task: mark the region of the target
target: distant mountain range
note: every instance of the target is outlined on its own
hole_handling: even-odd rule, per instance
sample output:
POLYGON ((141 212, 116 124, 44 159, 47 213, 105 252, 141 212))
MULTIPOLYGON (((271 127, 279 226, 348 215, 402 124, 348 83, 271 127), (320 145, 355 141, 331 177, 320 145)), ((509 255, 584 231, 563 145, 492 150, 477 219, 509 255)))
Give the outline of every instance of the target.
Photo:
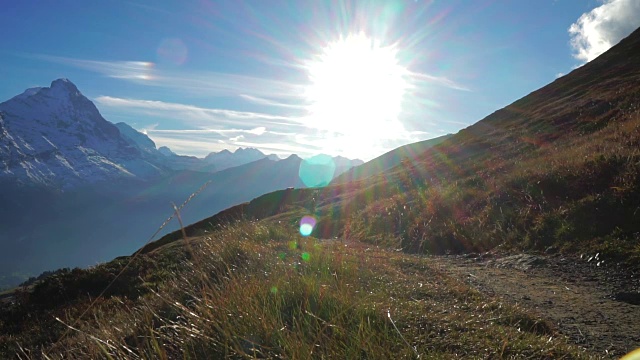
MULTIPOLYGON (((93 103, 81 94, 75 85, 66 79, 59 79, 52 82, 50 87, 31 88, 0 105, 0 179, 15 181, 25 184, 36 184, 67 188, 79 185, 123 178, 145 180, 165 176, 175 170, 190 170, 208 172, 216 172, 262 159, 268 156, 256 149, 237 149, 234 153, 227 150, 210 154, 203 159, 190 156, 177 155, 165 147, 158 149, 151 139, 124 123, 112 124, 103 118, 93 103)), ((280 160, 274 155, 268 155, 272 160, 280 160)))
MULTIPOLYGON (((0 104, 0 204, 0 287, 20 281, 27 274, 32 275, 44 270, 67 266, 85 266, 130 252, 141 246, 173 212, 172 203, 179 205, 204 185, 208 184, 180 213, 186 223, 195 222, 226 208, 278 189, 312 186, 321 184, 305 184, 300 177, 301 169, 328 173, 329 180, 363 161, 331 157, 332 167, 309 165, 295 154, 283 160, 250 148, 212 153, 204 158, 178 155, 165 147, 157 148, 151 139, 124 123, 113 124, 103 118, 96 107, 68 79, 59 79, 52 82, 50 87, 33 88, 0 104)), ((177 222, 164 227, 161 234, 177 229, 177 222)))

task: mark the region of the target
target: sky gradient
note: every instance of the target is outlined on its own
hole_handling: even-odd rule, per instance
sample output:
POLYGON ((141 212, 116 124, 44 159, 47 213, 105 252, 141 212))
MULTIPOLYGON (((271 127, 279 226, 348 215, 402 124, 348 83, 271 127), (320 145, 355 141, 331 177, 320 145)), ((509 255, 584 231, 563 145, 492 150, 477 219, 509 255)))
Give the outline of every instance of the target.
POLYGON ((94 102, 104 117, 114 123, 123 121, 150 136, 158 146, 168 146, 179 154, 203 156, 212 151, 250 147, 282 156, 295 153, 305 157, 321 153, 368 160, 399 146, 460 130, 601 54, 640 25, 640 0, 441 1, 302 1, 99 1, 26 1, 4 3, 0 18, 0 77, 0 102, 35 86, 48 86, 55 78, 68 78, 94 102), (369 50, 379 50, 392 59, 403 81, 394 111, 372 121, 389 107, 377 106, 395 94, 382 92, 394 83, 362 71, 364 87, 351 89, 360 96, 336 95, 335 82, 322 93, 318 84, 330 77, 339 79, 365 68, 372 61, 347 54, 353 63, 344 74, 316 66, 342 40, 359 36, 369 39, 369 50), (318 98, 361 104, 346 111, 317 111, 318 98))

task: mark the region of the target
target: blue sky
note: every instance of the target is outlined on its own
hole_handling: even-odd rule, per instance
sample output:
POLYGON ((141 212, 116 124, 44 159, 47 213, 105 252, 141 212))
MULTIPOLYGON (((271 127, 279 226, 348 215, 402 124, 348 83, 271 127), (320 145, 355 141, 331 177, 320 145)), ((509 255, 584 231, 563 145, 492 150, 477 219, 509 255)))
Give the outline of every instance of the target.
POLYGON ((122 121, 147 134, 160 146, 166 145, 177 153, 202 156, 212 151, 250 147, 282 156, 292 153, 307 156, 323 153, 367 160, 403 144, 456 132, 594 58, 640 25, 640 0, 552 0, 518 1, 455 0, 447 1, 322 1, 318 0, 192 1, 22 1, 6 2, 0 15, 0 77, 0 100, 6 100, 30 87, 48 86, 53 79, 64 77, 74 82, 82 93, 94 101, 105 118, 114 123, 122 121), (362 53, 350 52, 364 43, 362 53))

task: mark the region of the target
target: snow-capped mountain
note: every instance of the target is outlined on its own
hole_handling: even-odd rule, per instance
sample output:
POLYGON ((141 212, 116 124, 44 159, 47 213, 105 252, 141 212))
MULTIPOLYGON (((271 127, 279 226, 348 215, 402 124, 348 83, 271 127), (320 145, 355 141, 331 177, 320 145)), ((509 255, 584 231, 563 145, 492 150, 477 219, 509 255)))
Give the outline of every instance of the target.
MULTIPOLYGON (((52 82, 50 87, 31 88, 7 101, 0 104, 0 181, 6 180, 12 183, 33 184, 67 188, 109 180, 128 179, 145 180, 170 175, 171 172, 184 170, 213 173, 255 162, 266 158, 275 161, 281 160, 275 155, 267 155, 254 148, 239 148, 233 152, 226 150, 210 153, 204 159, 176 154, 166 147, 156 148, 156 144, 146 135, 123 123, 113 124, 103 118, 94 104, 81 93, 73 83, 66 79, 59 79, 52 82)), ((338 168, 355 166, 361 163, 336 158, 338 168)))
POLYGON ((59 79, 52 82, 50 87, 31 88, 7 101, 0 104, 0 180, 7 179, 28 184, 37 184, 70 187, 75 185, 119 178, 147 179, 164 173, 161 167, 142 156, 142 147, 136 146, 123 136, 117 127, 103 118, 93 103, 88 99, 68 79, 59 79))

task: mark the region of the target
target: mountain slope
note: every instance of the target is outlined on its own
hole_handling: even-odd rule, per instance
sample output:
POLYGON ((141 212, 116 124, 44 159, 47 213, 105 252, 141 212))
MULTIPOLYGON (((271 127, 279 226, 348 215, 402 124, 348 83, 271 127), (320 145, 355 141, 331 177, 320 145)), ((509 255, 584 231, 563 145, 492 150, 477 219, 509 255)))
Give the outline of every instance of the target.
POLYGON ((410 159, 415 158, 421 154, 429 148, 438 144, 450 137, 452 135, 446 135, 410 144, 397 148, 369 161, 365 164, 355 167, 347 172, 336 178, 333 183, 335 184, 360 180, 383 172, 395 166, 399 165, 403 159, 410 159))
MULTIPOLYGON (((250 163, 213 173, 193 172, 181 172, 162 180, 138 195, 139 199, 161 197, 163 189, 172 188, 176 197, 175 202, 188 198, 193 192, 203 185, 208 182, 206 188, 190 201, 189 205, 183 210, 181 216, 186 224, 207 218, 211 214, 237 204, 249 201, 264 194, 280 189, 291 188, 302 188, 308 186, 301 180, 300 171, 304 160, 294 154, 287 158, 276 161, 266 158, 250 163)), ((324 167, 310 167, 309 171, 315 174, 322 173, 331 179, 349 169, 348 162, 337 160, 338 166, 328 174, 323 173, 331 170, 324 167)), ((271 204, 277 208, 279 204, 271 204)))
POLYGON ((125 139, 129 141, 130 144, 134 145, 144 151, 148 153, 153 153, 157 150, 154 142, 146 135, 139 132, 124 122, 120 122, 115 124, 115 125, 125 139))

